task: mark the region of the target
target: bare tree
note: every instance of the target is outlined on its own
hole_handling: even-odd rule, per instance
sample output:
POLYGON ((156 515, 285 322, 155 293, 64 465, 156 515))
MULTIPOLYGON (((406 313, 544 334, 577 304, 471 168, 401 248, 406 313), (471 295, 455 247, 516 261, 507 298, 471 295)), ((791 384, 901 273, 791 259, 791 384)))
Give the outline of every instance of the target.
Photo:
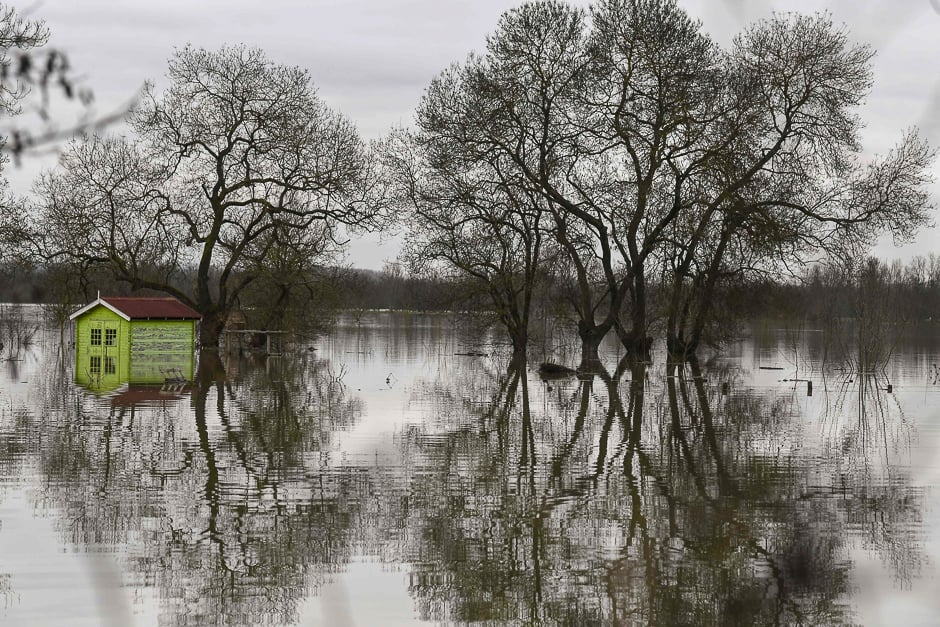
POLYGON ((592 195, 592 203, 607 212, 611 245, 615 250, 624 269, 619 289, 625 310, 614 326, 625 347, 636 355, 647 355, 651 343, 648 273, 661 258, 660 251, 668 240, 672 225, 685 220, 693 201, 684 190, 690 180, 709 165, 709 153, 727 104, 717 97, 722 87, 720 68, 721 52, 696 23, 672 0, 604 0, 593 9, 593 27, 586 51, 590 58, 591 90, 585 94, 588 121, 582 159, 593 154, 591 148, 602 151, 610 172, 607 184, 592 195))
POLYGON ((49 32, 42 20, 27 19, 28 12, 21 12, 9 7, 0 6, 0 150, 5 158, 9 155, 16 161, 25 153, 46 147, 55 146, 75 135, 103 128, 121 119, 126 112, 126 107, 104 115, 93 110, 93 92, 77 77, 68 55, 63 50, 48 46, 49 32), (77 105, 61 107, 67 103, 77 105))
POLYGON ((238 304, 245 314, 250 328, 269 329, 289 329, 295 334, 316 332, 323 324, 323 312, 338 305, 337 291, 344 281, 344 269, 340 264, 341 246, 325 223, 302 229, 281 228, 270 231, 247 251, 245 268, 258 277, 240 295, 238 304))
POLYGON ((232 47, 213 52, 187 46, 177 52, 168 65, 169 89, 159 94, 152 85, 146 87, 141 104, 132 112, 129 123, 135 134, 131 139, 93 138, 70 145, 59 170, 45 174, 37 186, 44 203, 33 229, 44 259, 107 267, 116 279, 134 287, 164 291, 195 307, 203 316, 199 341, 205 346, 217 346, 227 313, 241 292, 261 275, 259 270, 279 239, 271 234, 318 228, 333 234, 342 225, 366 228, 375 227, 382 207, 368 153, 351 123, 327 107, 316 95, 306 70, 271 63, 260 50, 232 47), (182 269, 195 268, 195 285, 178 285, 182 269))
POLYGON ((860 256, 880 232, 890 232, 898 239, 908 238, 929 219, 928 170, 935 154, 913 133, 905 134, 896 148, 883 157, 866 161, 860 158, 858 108, 870 85, 870 48, 850 44, 845 33, 825 17, 789 15, 757 23, 736 39, 725 65, 725 88, 719 96, 727 102, 718 132, 705 148, 706 166, 693 173, 681 193, 689 198, 687 217, 673 224, 673 235, 663 253, 669 261, 670 283, 667 311, 667 343, 671 352, 684 356, 695 352, 714 311, 717 286, 729 277, 755 270, 779 272, 825 255, 860 256))
POLYGON ((490 36, 485 56, 474 56, 437 79, 428 90, 417 114, 424 135, 438 144, 499 169, 517 197, 539 196, 542 208, 550 217, 545 227, 567 257, 577 288, 571 292, 586 361, 596 360, 598 344, 612 327, 619 308, 615 256, 609 245, 609 221, 590 201, 577 175, 594 176, 596 172, 580 167, 577 138, 582 132, 578 117, 586 77, 584 47, 585 14, 560 2, 527 3, 503 15, 495 32, 490 36))
MULTIPOLYGON (((529 336, 528 330, 541 258, 545 200, 516 181, 514 171, 503 169, 498 158, 490 161, 466 150, 466 146, 436 135, 428 122, 429 130, 415 135, 401 133, 388 144, 387 157, 390 172, 395 172, 397 196, 408 211, 407 228, 402 256, 414 272, 441 274, 457 280, 469 280, 483 296, 510 337, 515 359, 524 358, 529 336)), ((434 84, 433 89, 443 87, 445 82, 434 84)))
POLYGON ((667 343, 676 354, 693 353, 714 310, 718 285, 726 278, 754 268, 774 269, 802 263, 812 254, 860 248, 881 230, 908 236, 928 219, 927 172, 933 154, 915 135, 907 135, 887 157, 865 163, 860 157, 857 108, 870 87, 870 49, 850 43, 845 33, 824 16, 779 16, 748 28, 727 52, 716 45, 674 0, 602 0, 587 15, 560 2, 526 3, 504 14, 484 53, 449 71, 429 89, 418 115, 425 133, 510 172, 513 187, 542 197, 552 219, 547 230, 566 254, 577 288, 573 292, 584 361, 596 360, 598 343, 613 328, 630 355, 648 356, 655 321, 648 282, 665 276, 667 343))
POLYGON ((667 228, 686 208, 686 198, 673 190, 703 161, 696 151, 717 115, 713 110, 721 102, 709 96, 716 90, 717 49, 672 1, 647 0, 602 2, 592 11, 590 24, 585 13, 558 2, 530 3, 506 13, 488 43, 487 56, 468 60, 443 105, 433 102, 441 90, 429 90, 423 110, 433 110, 436 132, 516 171, 517 185, 541 196, 553 218, 549 232, 568 257, 575 282, 572 303, 577 313, 584 361, 596 361, 599 342, 615 328, 629 352, 645 356, 650 344, 646 279, 647 265, 668 234, 667 228))

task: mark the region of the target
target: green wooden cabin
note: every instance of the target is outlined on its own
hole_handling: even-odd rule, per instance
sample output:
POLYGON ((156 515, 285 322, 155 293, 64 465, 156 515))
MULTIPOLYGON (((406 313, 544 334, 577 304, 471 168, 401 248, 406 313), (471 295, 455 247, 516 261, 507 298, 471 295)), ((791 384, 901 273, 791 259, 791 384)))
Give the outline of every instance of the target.
POLYGON ((76 364, 75 377, 78 383, 101 390, 111 390, 124 383, 142 383, 147 384, 192 381, 194 372, 194 351, 197 321, 201 318, 199 313, 174 298, 146 297, 100 297, 73 313, 70 317, 75 323, 76 364))

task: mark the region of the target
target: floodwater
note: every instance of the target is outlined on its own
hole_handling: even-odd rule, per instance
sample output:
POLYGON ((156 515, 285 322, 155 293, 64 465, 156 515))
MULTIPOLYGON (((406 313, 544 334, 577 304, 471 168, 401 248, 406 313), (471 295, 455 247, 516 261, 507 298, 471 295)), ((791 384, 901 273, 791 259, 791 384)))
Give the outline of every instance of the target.
MULTIPOLYGON (((534 363, 510 369, 503 347, 455 317, 377 313, 341 320, 336 332, 280 357, 200 357, 193 385, 125 385, 91 390, 75 382, 74 352, 47 328, 12 359, 9 344, 0 360, 0 625, 411 625, 415 624, 554 625, 752 625, 797 624, 934 625, 940 613, 940 327, 913 329, 897 339, 888 365, 859 375, 848 350, 812 327, 762 323, 720 355, 682 366, 620 363, 609 345, 603 369, 589 376, 542 380, 534 363)), ((559 343, 546 354, 555 361, 575 363, 572 348, 559 343)))

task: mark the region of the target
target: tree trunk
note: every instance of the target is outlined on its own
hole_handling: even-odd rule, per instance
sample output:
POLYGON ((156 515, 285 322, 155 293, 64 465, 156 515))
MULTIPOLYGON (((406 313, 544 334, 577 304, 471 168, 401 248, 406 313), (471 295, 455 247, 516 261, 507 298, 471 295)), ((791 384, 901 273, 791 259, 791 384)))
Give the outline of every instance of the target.
POLYGON ((684 279, 687 273, 689 264, 687 260, 677 271, 671 285, 671 291, 666 321, 666 347, 669 358, 681 362, 685 361, 686 356, 694 352, 695 348, 687 338, 686 331, 690 314, 691 300, 695 295, 697 290, 697 284, 694 280, 688 285, 684 279))
POLYGON ((679 362, 684 362, 695 355, 697 348, 697 343, 693 341, 687 341, 681 337, 670 334, 667 338, 667 350, 670 357, 679 362))
POLYGON ((630 326, 629 331, 619 318, 615 326, 617 334, 629 357, 638 361, 651 361, 651 351, 653 340, 648 334, 647 303, 645 276, 642 266, 636 268, 634 272, 632 296, 630 303, 630 326))
POLYGON ((582 345, 582 351, 581 364, 578 369, 592 371, 600 365, 599 352, 599 346, 601 342, 606 335, 610 328, 609 324, 596 325, 584 320, 578 322, 578 330, 582 345))
POLYGON ((210 350, 214 349, 218 349, 225 322, 225 316, 223 312, 211 310, 202 313, 204 314, 199 326, 199 341, 201 348, 210 350))
POLYGON ((626 352, 627 356, 634 360, 644 362, 649 362, 652 360, 651 351, 653 343, 653 338, 643 333, 639 333, 635 330, 627 331, 622 325, 618 325, 617 330, 618 336, 626 352))
MULTIPOLYGON (((717 247, 711 259, 702 281, 697 281, 689 300, 695 305, 689 330, 688 339, 685 343, 687 347, 684 357, 688 358, 694 355, 704 336, 709 319, 712 314, 719 280, 722 261, 730 239, 736 228, 736 221, 726 221, 717 247)), ((686 308, 692 310, 691 305, 686 308)))
POLYGON ((524 363, 526 359, 526 354, 528 339, 527 334, 527 330, 523 328, 524 329, 510 329, 510 336, 513 348, 513 352, 511 360, 511 364, 524 363))

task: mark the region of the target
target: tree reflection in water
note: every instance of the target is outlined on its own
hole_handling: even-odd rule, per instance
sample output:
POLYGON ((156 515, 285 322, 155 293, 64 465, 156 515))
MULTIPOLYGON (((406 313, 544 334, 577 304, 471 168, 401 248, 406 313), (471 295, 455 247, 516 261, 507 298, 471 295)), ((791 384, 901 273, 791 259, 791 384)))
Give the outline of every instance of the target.
POLYGON ((80 546, 123 547, 131 585, 156 587, 165 622, 175 624, 250 624, 295 622, 298 604, 346 562, 355 540, 357 501, 368 491, 363 475, 332 470, 319 455, 329 453, 331 436, 355 423, 361 406, 342 385, 332 384, 324 377, 326 362, 319 360, 284 360, 269 368, 253 366, 229 378, 216 354, 203 355, 194 386, 175 399, 151 387, 149 400, 127 406, 112 398, 96 398, 56 377, 45 390, 43 411, 37 412, 44 436, 34 449, 46 478, 40 499, 64 511, 60 528, 69 541, 80 546))
MULTIPOLYGON (((409 521, 398 522, 411 530, 399 559, 415 563, 411 588, 424 619, 495 623, 520 621, 571 624, 640 623, 670 625, 830 624, 852 620, 848 532, 864 532, 863 543, 875 546, 903 579, 903 564, 917 563, 917 545, 912 523, 919 520, 923 497, 901 478, 879 488, 864 477, 852 482, 837 471, 838 461, 816 465, 800 459, 801 440, 794 394, 752 390, 742 386, 742 373, 729 368, 704 370, 698 362, 670 363, 658 370, 647 364, 622 361, 612 373, 601 369, 576 381, 545 383, 542 412, 534 416, 522 364, 490 382, 491 402, 467 402, 461 412, 451 405, 440 409, 454 422, 449 433, 409 434, 409 450, 427 466, 413 487, 409 521), (858 527, 859 507, 888 514, 880 528, 858 527)), ((477 381, 470 394, 488 387, 477 381)))
MULTIPOLYGON (((22 463, 36 464, 43 479, 38 503, 61 512, 59 527, 66 540, 89 550, 119 551, 129 585, 155 589, 163 622, 171 624, 257 624, 297 622, 300 603, 359 556, 377 557, 405 568, 418 617, 435 621, 484 623, 718 625, 852 622, 851 552, 860 546, 875 551, 903 585, 916 575, 921 553, 916 530, 924 508, 923 493, 889 463, 880 470, 867 461, 884 454, 870 437, 838 437, 840 453, 814 458, 803 453, 803 421, 797 391, 747 387, 748 375, 739 368, 694 362, 655 364, 620 361, 612 371, 601 368, 574 378, 541 382, 524 362, 465 361, 411 384, 411 403, 422 408, 422 419, 399 428, 393 440, 394 456, 364 460, 346 455, 345 436, 367 412, 364 402, 332 374, 334 365, 306 354, 269 361, 229 361, 203 354, 194 385, 182 391, 132 390, 138 397, 97 397, 73 386, 63 370, 49 369, 31 410, 8 416, 0 467, 12 475, 22 463)), ((859 394, 866 416, 880 416, 882 433, 901 419, 879 405, 887 396, 859 394)), ((836 390, 829 408, 844 416, 836 390)))

